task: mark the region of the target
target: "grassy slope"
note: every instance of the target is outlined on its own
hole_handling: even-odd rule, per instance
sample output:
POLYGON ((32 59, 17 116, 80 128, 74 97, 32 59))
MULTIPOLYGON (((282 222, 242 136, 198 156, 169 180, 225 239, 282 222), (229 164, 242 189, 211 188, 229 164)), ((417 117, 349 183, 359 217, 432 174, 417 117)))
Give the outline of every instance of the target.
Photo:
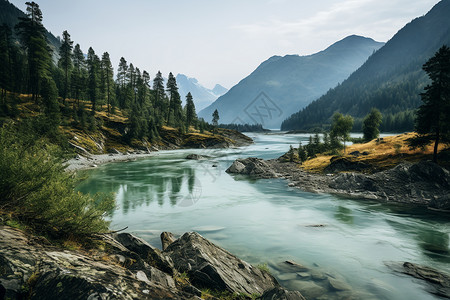
MULTIPOLYGON (((359 161, 372 165, 374 170, 383 170, 391 168, 402 162, 408 161, 413 162, 432 159, 433 147, 431 145, 424 149, 419 149, 413 150, 409 149, 407 140, 415 136, 417 133, 406 133, 398 135, 386 137, 379 141, 375 140, 362 144, 354 144, 348 147, 346 151, 347 155, 342 156, 353 162, 359 161), (361 153, 366 152, 370 153, 367 155, 354 156, 348 154, 358 150, 361 153)), ((330 163, 330 159, 334 156, 320 154, 315 158, 305 161, 301 167, 305 170, 310 172, 321 173, 330 163)), ((444 160, 441 160, 441 164, 446 166, 450 165, 448 159, 444 160)), ((441 144, 439 148, 441 151, 445 149, 445 145, 441 144)))
MULTIPOLYGON (((237 145, 234 138, 238 139, 245 140, 242 135, 235 131, 226 129, 218 129, 218 134, 213 135, 209 130, 202 133, 191 127, 189 133, 183 134, 173 127, 163 126, 160 130, 160 138, 151 143, 150 141, 132 139, 128 143, 125 138, 125 133, 128 126, 128 119, 123 111, 116 109, 115 113, 108 115, 106 111, 106 106, 102 106, 101 111, 95 111, 95 118, 99 121, 101 125, 97 131, 90 131, 77 126, 73 126, 74 119, 65 117, 65 121, 60 128, 68 138, 71 144, 84 148, 90 153, 95 154, 99 154, 106 153, 114 148, 122 153, 138 149, 144 150, 153 148, 160 149, 187 148, 197 148, 232 145, 237 145)), ((36 116, 39 114, 37 105, 30 101, 30 96, 22 94, 19 96, 20 102, 18 106, 19 118, 26 118, 36 116)), ((89 102, 85 101, 80 101, 84 106, 87 113, 90 114, 92 110, 89 102)), ((72 108, 75 104, 75 100, 68 99, 69 107, 72 108)))

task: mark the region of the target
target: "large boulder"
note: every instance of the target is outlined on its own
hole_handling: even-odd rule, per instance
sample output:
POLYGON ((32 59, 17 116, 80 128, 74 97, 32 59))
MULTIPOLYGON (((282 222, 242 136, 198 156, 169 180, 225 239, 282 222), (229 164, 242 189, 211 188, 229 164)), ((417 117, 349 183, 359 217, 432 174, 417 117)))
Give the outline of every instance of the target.
POLYGON ((195 296, 176 290, 172 278, 167 274, 153 268, 137 270, 129 269, 119 264, 107 253, 102 254, 97 257, 74 251, 62 250, 50 245, 44 245, 33 237, 25 234, 19 230, 8 227, 0 227, 0 299, 130 299, 191 299, 195 296))
POLYGON ((169 275, 173 275, 172 262, 166 256, 162 254, 160 250, 152 246, 142 239, 133 235, 129 233, 117 233, 112 236, 117 240, 117 241, 131 251, 134 252, 146 262, 152 266, 160 270, 169 274, 169 275))
POLYGON ((273 178, 278 177, 270 165, 264 160, 257 158, 251 157, 244 159, 237 159, 225 172, 230 173, 248 175, 252 175, 259 178, 273 178))
POLYGON ((363 162, 349 160, 348 158, 342 157, 343 158, 337 157, 333 157, 330 161, 330 163, 324 170, 325 173, 336 173, 346 171, 356 171, 360 172, 368 169, 372 166, 363 162))
POLYGON ((195 232, 186 233, 170 245, 163 253, 169 255, 173 262, 176 269, 180 272, 187 272, 191 282, 196 288, 206 288, 214 290, 222 291, 226 290, 233 293, 257 294, 261 295, 266 291, 278 286, 276 279, 268 273, 241 260, 232 254, 208 241, 199 234, 195 232))

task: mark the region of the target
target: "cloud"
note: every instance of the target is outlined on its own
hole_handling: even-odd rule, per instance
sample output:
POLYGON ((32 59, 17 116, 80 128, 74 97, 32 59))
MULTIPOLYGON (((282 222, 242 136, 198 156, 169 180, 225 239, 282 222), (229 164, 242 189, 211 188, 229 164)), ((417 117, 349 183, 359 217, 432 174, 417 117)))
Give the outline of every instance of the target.
POLYGON ((307 41, 311 47, 305 51, 318 51, 317 47, 318 43, 314 43, 315 40, 334 38, 334 41, 347 35, 354 34, 358 34, 368 36, 381 41, 386 41, 390 38, 402 27, 412 19, 421 15, 427 12, 438 0, 423 0, 418 3, 411 2, 410 0, 345 0, 326 6, 326 4, 321 7, 328 7, 320 10, 309 16, 299 16, 298 20, 291 20, 287 21, 281 18, 273 17, 267 20, 261 22, 250 24, 242 24, 232 27, 236 30, 241 32, 254 39, 259 39, 268 38, 274 41, 282 41, 285 45, 287 41, 291 41, 292 45, 307 41))

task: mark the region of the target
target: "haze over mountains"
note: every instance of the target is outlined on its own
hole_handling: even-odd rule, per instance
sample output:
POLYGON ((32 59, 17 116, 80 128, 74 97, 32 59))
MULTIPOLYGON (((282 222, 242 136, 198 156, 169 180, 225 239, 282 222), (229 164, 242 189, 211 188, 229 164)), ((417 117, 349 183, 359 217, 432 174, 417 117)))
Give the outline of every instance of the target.
POLYGON ((176 76, 177 86, 178 86, 180 95, 182 99, 183 103, 185 103, 185 99, 188 92, 191 92, 197 111, 199 111, 206 107, 215 101, 219 97, 226 93, 229 90, 217 83, 213 89, 209 89, 200 84, 197 79, 188 77, 183 74, 179 74, 176 76))
POLYGON ((382 130, 413 130, 414 110, 421 104, 420 95, 428 81, 426 74, 422 69, 422 65, 444 44, 450 45, 450 0, 443 0, 436 5, 424 16, 415 19, 404 27, 363 65, 344 82, 303 109, 289 117, 282 125, 282 130, 301 129, 308 129, 319 127, 328 122, 335 111, 361 118, 370 111, 371 107, 376 107, 384 114, 384 118, 382 130))
POLYGON ((364 63, 371 54, 384 45, 369 38, 353 35, 335 43, 326 49, 313 55, 303 56, 294 55, 274 56, 262 63, 257 69, 209 106, 198 114, 209 122, 212 114, 215 109, 219 111, 221 123, 247 123, 252 124, 259 123, 268 128, 278 128, 283 120, 294 112, 302 108, 348 77, 354 71, 364 63))

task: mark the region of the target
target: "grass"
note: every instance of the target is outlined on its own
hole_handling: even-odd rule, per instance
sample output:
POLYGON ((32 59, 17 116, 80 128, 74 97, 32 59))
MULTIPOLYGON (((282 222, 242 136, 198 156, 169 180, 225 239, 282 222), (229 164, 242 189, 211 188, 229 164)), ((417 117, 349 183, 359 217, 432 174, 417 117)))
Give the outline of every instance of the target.
MULTIPOLYGON (((346 158, 354 162, 362 162, 367 163, 373 166, 372 170, 386 170, 406 161, 411 162, 417 162, 423 160, 432 159, 433 147, 434 146, 430 145, 424 149, 417 149, 413 150, 408 147, 408 139, 416 136, 417 134, 413 132, 398 135, 385 137, 379 140, 375 139, 367 143, 355 144, 347 147, 345 156, 341 152, 341 156, 346 158), (368 155, 353 156, 348 154, 358 150, 360 153, 367 152, 368 155)), ((326 167, 330 164, 330 159, 334 156, 327 154, 320 154, 315 158, 309 159, 302 164, 301 168, 307 171, 315 173, 322 173, 326 167)), ((441 144, 439 148, 440 151, 446 149, 446 146, 441 144)), ((443 161, 442 164, 447 165, 449 161, 443 161)))

